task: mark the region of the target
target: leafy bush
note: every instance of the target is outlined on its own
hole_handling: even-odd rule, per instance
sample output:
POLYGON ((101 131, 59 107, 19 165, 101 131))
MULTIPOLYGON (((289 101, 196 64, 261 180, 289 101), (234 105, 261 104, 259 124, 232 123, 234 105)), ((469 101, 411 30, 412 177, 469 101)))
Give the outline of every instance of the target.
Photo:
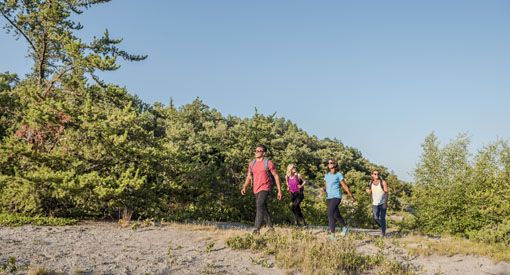
POLYGON ((510 219, 507 219, 502 222, 496 225, 488 225, 477 231, 468 232, 469 237, 474 240, 483 242, 491 244, 495 244, 500 243, 506 246, 510 246, 510 219))
MULTIPOLYGON (((82 26, 73 20, 87 8, 99 3, 95 1, 85 3, 54 1, 38 3, 36 10, 27 2, 8 1, 0 7, 4 16, 10 19, 6 26, 18 38, 25 39, 31 46, 28 50, 34 64, 32 73, 22 80, 10 73, 0 73, 0 210, 32 216, 79 217, 116 217, 117 213, 122 213, 124 219, 154 217, 172 220, 191 219, 252 222, 256 213, 253 195, 240 196, 240 190, 256 145, 262 143, 269 148, 269 156, 276 165, 284 191, 283 201, 270 200, 269 207, 276 223, 288 223, 292 217, 289 194, 285 190, 285 171, 288 163, 296 163, 304 177, 318 184, 307 187, 303 209, 309 223, 327 224, 324 199, 312 195, 318 186, 322 186, 326 159, 332 157, 337 159, 349 185, 359 200, 359 204, 342 206, 341 210, 353 226, 372 226, 369 202, 363 190, 371 170, 377 168, 389 180, 390 188, 405 185, 384 168, 368 162, 357 149, 346 146, 339 140, 323 139, 308 134, 286 119, 256 113, 250 118, 226 117, 197 99, 191 103, 177 108, 171 103, 166 107, 159 103, 150 106, 117 85, 105 83, 97 77, 97 71, 112 71, 118 69, 117 56, 132 61, 144 60, 146 56, 131 55, 116 47, 122 41, 110 38, 108 32, 89 43, 75 36, 75 31, 82 26)), ((397 203, 389 203, 390 210, 400 208, 397 203)))
POLYGON ((73 219, 65 218, 47 217, 35 216, 28 216, 17 213, 0 213, 0 225, 5 226, 20 226, 28 224, 40 226, 56 226, 73 225, 77 224, 77 220, 73 219))
POLYGON ((433 133, 424 140, 422 157, 415 170, 416 187, 414 191, 413 204, 415 220, 415 227, 427 233, 445 233, 472 238, 482 241, 492 243, 498 242, 508 243, 509 224, 506 217, 510 216, 510 187, 507 182, 510 174, 510 146, 508 141, 499 140, 480 149, 474 157, 468 152, 469 138, 465 135, 461 135, 442 148, 433 133))

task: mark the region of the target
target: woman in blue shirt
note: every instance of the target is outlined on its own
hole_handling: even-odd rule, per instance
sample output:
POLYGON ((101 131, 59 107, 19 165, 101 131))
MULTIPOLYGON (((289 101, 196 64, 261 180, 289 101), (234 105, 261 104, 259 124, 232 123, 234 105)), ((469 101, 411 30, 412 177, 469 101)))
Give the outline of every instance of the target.
POLYGON ((339 168, 338 164, 336 160, 331 158, 332 159, 328 159, 327 166, 327 172, 324 178, 325 182, 326 182, 325 187, 321 190, 321 194, 326 190, 328 209, 327 211, 329 224, 331 234, 329 239, 334 240, 335 226, 336 224, 335 219, 341 224, 343 228, 340 236, 345 236, 348 230, 347 225, 344 220, 340 214, 338 207, 341 201, 342 195, 340 188, 341 184, 343 188, 351 198, 354 203, 356 201, 345 182, 343 175, 339 172, 339 168))

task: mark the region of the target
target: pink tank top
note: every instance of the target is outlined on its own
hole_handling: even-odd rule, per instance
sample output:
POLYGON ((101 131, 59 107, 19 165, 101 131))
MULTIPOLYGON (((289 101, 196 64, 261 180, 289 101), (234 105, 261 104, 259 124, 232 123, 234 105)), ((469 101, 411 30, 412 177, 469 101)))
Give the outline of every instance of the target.
POLYGON ((293 193, 300 191, 298 187, 299 183, 297 174, 296 176, 295 174, 294 178, 287 178, 287 181, 289 186, 289 190, 292 194, 293 193))

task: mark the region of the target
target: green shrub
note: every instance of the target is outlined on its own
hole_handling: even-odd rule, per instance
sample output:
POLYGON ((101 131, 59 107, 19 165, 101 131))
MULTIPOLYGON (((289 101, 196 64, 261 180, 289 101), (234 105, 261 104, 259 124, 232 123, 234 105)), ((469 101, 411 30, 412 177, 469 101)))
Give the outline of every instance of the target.
POLYGON ((22 214, 16 213, 0 213, 0 225, 5 226, 21 226, 27 224, 35 225, 40 226, 58 226, 73 225, 77 224, 77 220, 73 219, 63 218, 48 217, 36 216, 26 216, 22 214))
POLYGON ((487 243, 491 244, 502 243, 508 247, 510 244, 510 219, 507 219, 502 222, 498 224, 494 225, 489 225, 477 231, 472 231, 468 233, 470 239, 487 243))

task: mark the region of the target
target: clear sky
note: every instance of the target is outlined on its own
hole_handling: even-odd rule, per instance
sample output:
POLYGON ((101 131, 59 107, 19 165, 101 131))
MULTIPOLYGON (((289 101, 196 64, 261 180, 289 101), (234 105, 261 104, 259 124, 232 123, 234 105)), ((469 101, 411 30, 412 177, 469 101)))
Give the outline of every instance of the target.
MULTIPOLYGON (((287 1, 191 0, 181 1, 159 0, 147 1, 117 0, 110 3, 95 6, 75 18, 86 27, 78 34, 88 41, 108 28, 112 38, 124 37, 122 48, 133 54, 149 54, 148 60, 132 63, 122 62, 119 71, 101 74, 106 81, 124 86, 147 103, 161 102, 168 106, 171 97, 177 106, 190 103, 197 97, 226 116, 251 117, 257 108, 259 112, 268 115, 274 113, 295 123, 309 134, 322 138, 337 138, 346 145, 357 148, 369 160, 393 170, 401 179, 412 181, 411 173, 422 151, 420 146, 427 135, 434 131, 443 145, 461 133, 468 133, 472 141, 472 152, 493 141, 510 138, 510 17, 510 0, 395 1, 287 1)), ((0 71, 9 71, 23 75, 30 70, 31 60, 25 59, 27 44, 2 32, 0 36, 0 71)), ((0 17, 0 22, 3 26, 7 21, 0 17)))

